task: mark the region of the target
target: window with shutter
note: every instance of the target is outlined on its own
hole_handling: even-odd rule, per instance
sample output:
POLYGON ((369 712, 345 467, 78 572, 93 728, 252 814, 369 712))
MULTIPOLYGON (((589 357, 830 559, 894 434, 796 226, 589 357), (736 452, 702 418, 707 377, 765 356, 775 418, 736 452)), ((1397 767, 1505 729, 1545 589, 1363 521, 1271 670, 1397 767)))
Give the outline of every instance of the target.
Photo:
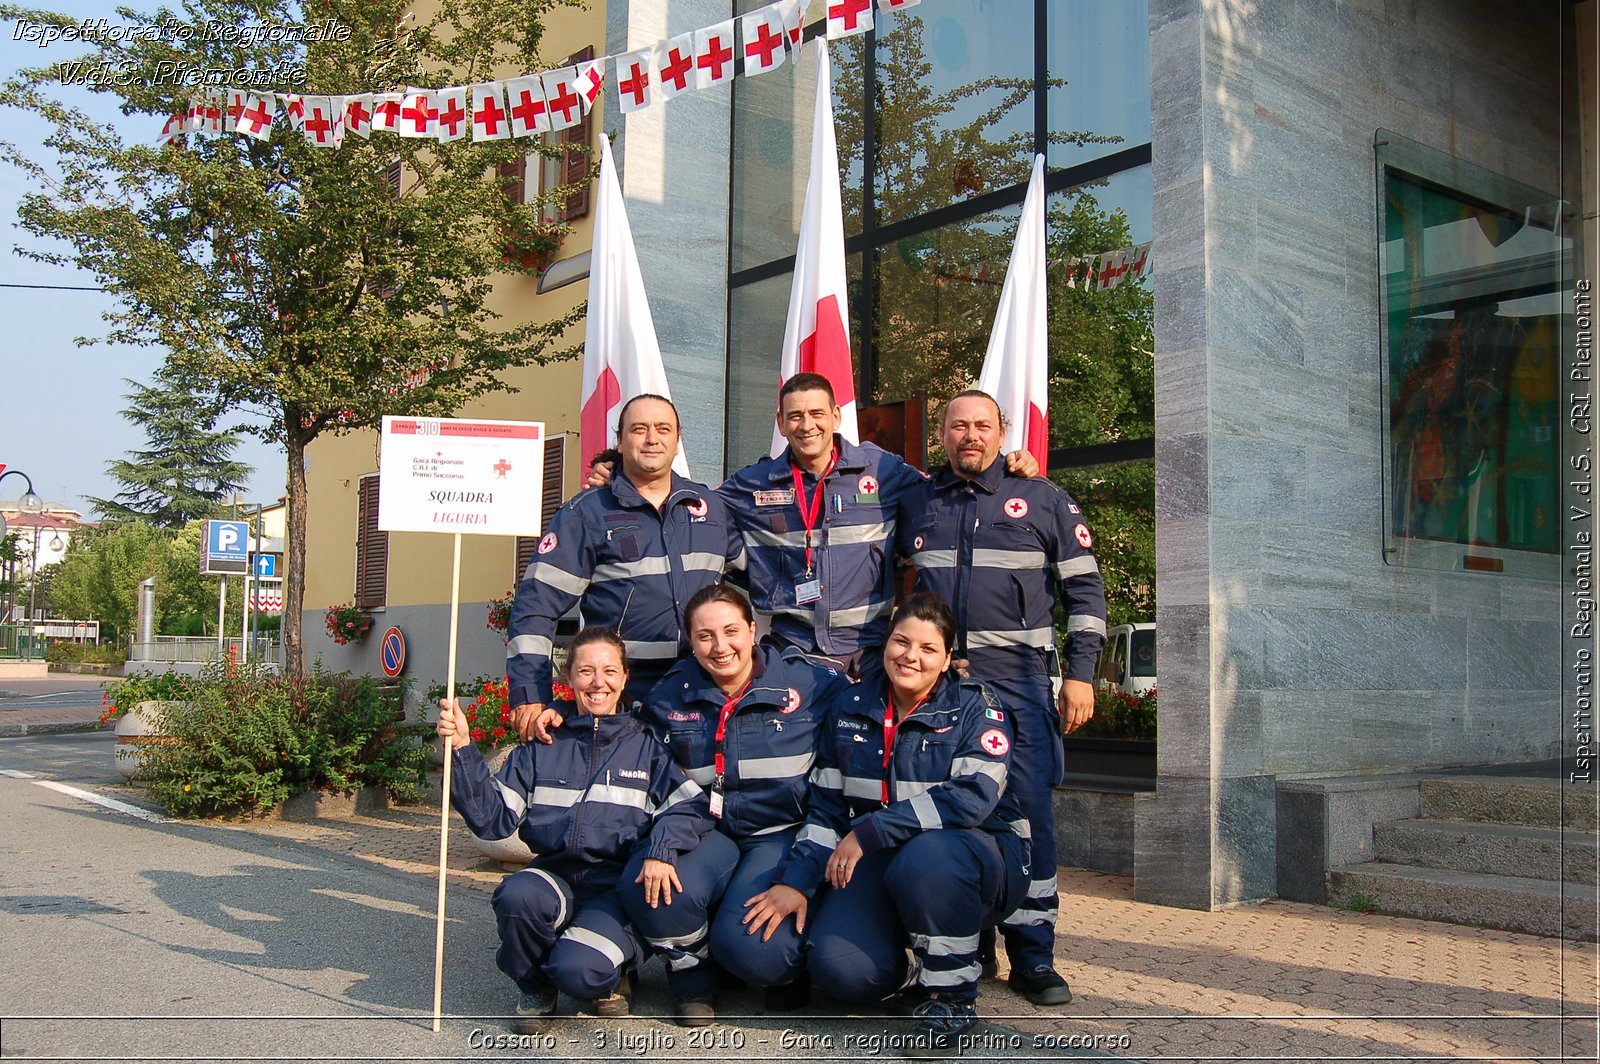
POLYGON ((526 190, 526 157, 519 157, 518 159, 498 164, 496 170, 497 178, 508 199, 515 204, 527 203, 526 190))
MULTIPOLYGON (((542 525, 547 527, 554 514, 565 499, 565 456, 567 433, 547 436, 544 452, 543 485, 541 505, 542 525)), ((513 575, 513 584, 520 583, 522 576, 533 557, 539 537, 517 537, 515 547, 515 567, 513 575)))
POLYGON ((402 186, 402 163, 396 159, 385 168, 384 177, 389 184, 395 197, 400 198, 402 186))
MULTIPOLYGON (((540 177, 540 193, 548 193, 561 184, 581 184, 581 188, 567 197, 556 213, 560 220, 569 222, 588 214, 590 209, 589 174, 594 161, 589 153, 577 150, 563 150, 558 156, 541 156, 540 177)), ((544 144, 550 147, 590 147, 593 139, 593 115, 591 111, 575 125, 562 130, 545 134, 544 144)), ((595 47, 588 46, 566 58, 564 66, 592 60, 595 55, 595 47)), ((546 214, 552 214, 551 209, 547 207, 546 214)))
POLYGON ((356 548, 355 604, 363 609, 386 606, 388 533, 378 529, 379 474, 373 474, 359 479, 356 548))

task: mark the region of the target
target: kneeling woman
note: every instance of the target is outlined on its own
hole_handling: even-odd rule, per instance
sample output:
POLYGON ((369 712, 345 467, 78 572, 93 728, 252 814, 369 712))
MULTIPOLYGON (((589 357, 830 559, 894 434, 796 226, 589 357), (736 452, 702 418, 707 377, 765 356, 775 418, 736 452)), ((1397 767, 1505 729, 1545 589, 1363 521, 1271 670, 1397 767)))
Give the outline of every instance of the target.
POLYGON ((645 948, 623 913, 616 890, 621 871, 636 851, 643 855, 643 877, 658 892, 667 893, 675 879, 674 866, 711 827, 706 794, 674 764, 669 752, 630 716, 615 713, 628 677, 624 645, 614 630, 592 627, 578 633, 571 646, 568 671, 577 702, 560 707, 565 718, 549 745, 527 744, 513 750, 496 779, 473 744, 457 701, 443 702, 437 732, 455 747, 450 800, 476 835, 488 839, 506 838, 516 831, 536 856, 529 866, 504 878, 492 897, 500 941, 496 963, 520 988, 512 1028, 519 1033, 538 1033, 555 1013, 558 989, 576 998, 594 1000, 601 1015, 626 1015, 628 1003, 624 972, 646 960, 645 948))
POLYGON ((814 778, 813 807, 797 857, 783 881, 809 894, 824 877, 831 886, 811 924, 808 964, 813 978, 843 1000, 881 1001, 905 985, 905 946, 915 955, 914 989, 920 1028, 905 1050, 908 1056, 948 1056, 959 1052, 976 1022, 979 931, 1013 910, 1026 892, 1028 853, 1026 821, 1015 798, 1005 795, 1012 735, 1008 716, 976 681, 961 680, 950 671, 955 619, 943 600, 928 592, 909 597, 894 615, 881 662, 867 658, 862 682, 838 694, 828 713, 814 778))
POLYGON ((717 828, 680 867, 683 894, 676 899, 660 897, 658 889, 631 864, 622 887, 622 900, 637 927, 667 959, 677 1021, 688 1027, 713 1021, 717 975, 709 960, 750 984, 769 988, 768 1007, 782 1009, 803 1006, 807 991, 800 977, 807 899, 799 892, 773 887, 788 860, 804 820, 823 709, 847 683, 836 671, 811 662, 798 653, 757 646, 751 606, 745 596, 723 584, 696 591, 685 606, 685 626, 694 656, 677 664, 650 694, 641 713, 652 730, 667 743, 679 765, 708 791, 717 828))

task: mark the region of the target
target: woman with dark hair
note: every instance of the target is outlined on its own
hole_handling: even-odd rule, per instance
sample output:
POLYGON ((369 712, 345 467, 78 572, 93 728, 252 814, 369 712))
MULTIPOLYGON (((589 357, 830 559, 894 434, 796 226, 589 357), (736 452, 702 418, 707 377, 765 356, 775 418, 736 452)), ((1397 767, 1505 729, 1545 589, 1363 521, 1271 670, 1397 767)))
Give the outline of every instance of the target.
POLYGON ((919 1029, 904 1051, 911 1057, 957 1055, 977 1023, 974 1005, 981 968, 977 954, 979 931, 1013 910, 1026 890, 1028 867, 1027 823, 1015 798, 1005 794, 1012 734, 1007 716, 979 682, 961 679, 950 671, 956 624, 948 606, 936 595, 921 592, 908 598, 895 613, 881 659, 869 659, 861 682, 838 694, 828 710, 813 780, 812 807, 799 846, 779 881, 809 895, 825 881, 833 888, 812 918, 807 965, 813 977, 843 1001, 885 1000, 904 985, 908 945, 915 956, 913 986, 919 1029))
POLYGON ((708 1025, 715 1019, 716 964, 747 983, 768 988, 768 1008, 785 1009, 804 1006, 809 986, 801 977, 807 896, 775 883, 787 865, 804 821, 823 708, 847 683, 835 670, 813 663, 798 651, 756 646, 756 628, 748 599, 727 585, 711 585, 695 593, 686 604, 685 625, 693 656, 678 663, 644 701, 642 717, 689 776, 707 790, 716 828, 677 868, 683 894, 666 897, 637 858, 623 874, 622 902, 636 927, 667 960, 677 1022, 686 1026, 708 1025))
POLYGON ((568 675, 576 701, 560 706, 563 718, 548 744, 528 743, 514 749, 495 778, 471 739, 458 700, 442 701, 437 733, 453 746, 451 803, 478 837, 497 840, 517 832, 536 856, 527 867, 506 877, 491 897, 500 939, 496 965, 516 982, 519 990, 511 1029, 524 1034, 543 1031, 556 1011, 558 989, 576 998, 593 1000, 600 1016, 628 1015, 631 971, 649 955, 621 907, 616 886, 625 864, 637 854, 638 874, 654 893, 667 894, 677 879, 675 868, 711 827, 707 797, 633 716, 616 713, 628 676, 624 643, 614 630, 592 626, 577 633, 569 653, 568 675))

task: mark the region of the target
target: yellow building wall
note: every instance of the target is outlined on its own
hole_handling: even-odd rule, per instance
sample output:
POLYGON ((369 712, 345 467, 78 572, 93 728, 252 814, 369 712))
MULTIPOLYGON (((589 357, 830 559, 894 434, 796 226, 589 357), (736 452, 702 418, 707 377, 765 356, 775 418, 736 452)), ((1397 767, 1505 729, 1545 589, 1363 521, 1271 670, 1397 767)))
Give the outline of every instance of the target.
MULTIPOLYGON (((309 449, 305 610, 316 612, 354 597, 359 478, 378 471, 378 434, 369 430, 317 439, 309 449)), ((579 489, 577 437, 582 364, 577 360, 507 371, 502 377, 515 391, 487 395, 456 412, 456 416, 544 422, 548 436, 568 431, 566 486, 568 497, 579 489)), ((446 603, 450 602, 451 539, 441 534, 391 533, 389 539, 387 607, 446 603)), ((510 273, 496 279, 489 304, 506 327, 557 318, 578 306, 587 296, 586 280, 538 296, 536 277, 510 273)), ((463 603, 481 602, 504 594, 514 583, 515 541, 509 537, 463 536, 460 598, 463 603)), ((585 9, 560 9, 547 16, 541 50, 548 67, 589 44, 604 55, 605 7, 600 1, 585 9)), ((575 222, 562 250, 563 257, 582 254, 592 246, 593 210, 575 222)), ((580 321, 556 347, 581 345, 584 328, 580 321)), ((592 127, 598 137, 606 129, 601 99, 596 105, 592 127)), ((463 613, 463 629, 471 629, 483 621, 477 610, 463 613)), ((315 628, 307 627, 308 645, 316 649, 315 628)), ((524 72, 501 71, 500 77, 524 72)))

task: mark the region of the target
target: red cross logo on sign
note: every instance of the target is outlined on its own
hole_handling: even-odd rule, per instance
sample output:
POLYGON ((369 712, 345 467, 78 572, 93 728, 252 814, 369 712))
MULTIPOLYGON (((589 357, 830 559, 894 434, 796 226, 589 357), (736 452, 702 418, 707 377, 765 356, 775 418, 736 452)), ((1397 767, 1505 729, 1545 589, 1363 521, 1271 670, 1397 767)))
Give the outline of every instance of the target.
POLYGON ((801 695, 796 689, 792 687, 788 689, 786 703, 781 712, 788 714, 792 713, 798 709, 801 703, 801 695))
POLYGON ((553 531, 546 534, 541 540, 538 546, 537 550, 540 555, 547 554, 556 548, 558 542, 556 534, 553 531))
POLYGON ((858 482, 858 493, 868 495, 879 493, 879 483, 876 478, 870 475, 863 475, 858 482))
POLYGON ((698 498, 688 504, 686 508, 690 514, 696 517, 704 517, 709 507, 703 498, 698 498))
POLYGON ((1020 497, 1011 497, 1004 505, 1004 512, 1013 519, 1020 519, 1028 513, 1028 503, 1020 497))
POLYGON ((992 728, 985 731, 980 738, 979 742, 981 747, 990 754, 997 757, 1006 754, 1009 750, 1009 739, 1002 730, 992 728))
POLYGON ((512 466, 502 458, 492 467, 497 475, 497 479, 504 480, 512 466))
POLYGON ((1079 523, 1074 530, 1074 535, 1078 543, 1085 549, 1092 547, 1092 537, 1085 524, 1079 523))

